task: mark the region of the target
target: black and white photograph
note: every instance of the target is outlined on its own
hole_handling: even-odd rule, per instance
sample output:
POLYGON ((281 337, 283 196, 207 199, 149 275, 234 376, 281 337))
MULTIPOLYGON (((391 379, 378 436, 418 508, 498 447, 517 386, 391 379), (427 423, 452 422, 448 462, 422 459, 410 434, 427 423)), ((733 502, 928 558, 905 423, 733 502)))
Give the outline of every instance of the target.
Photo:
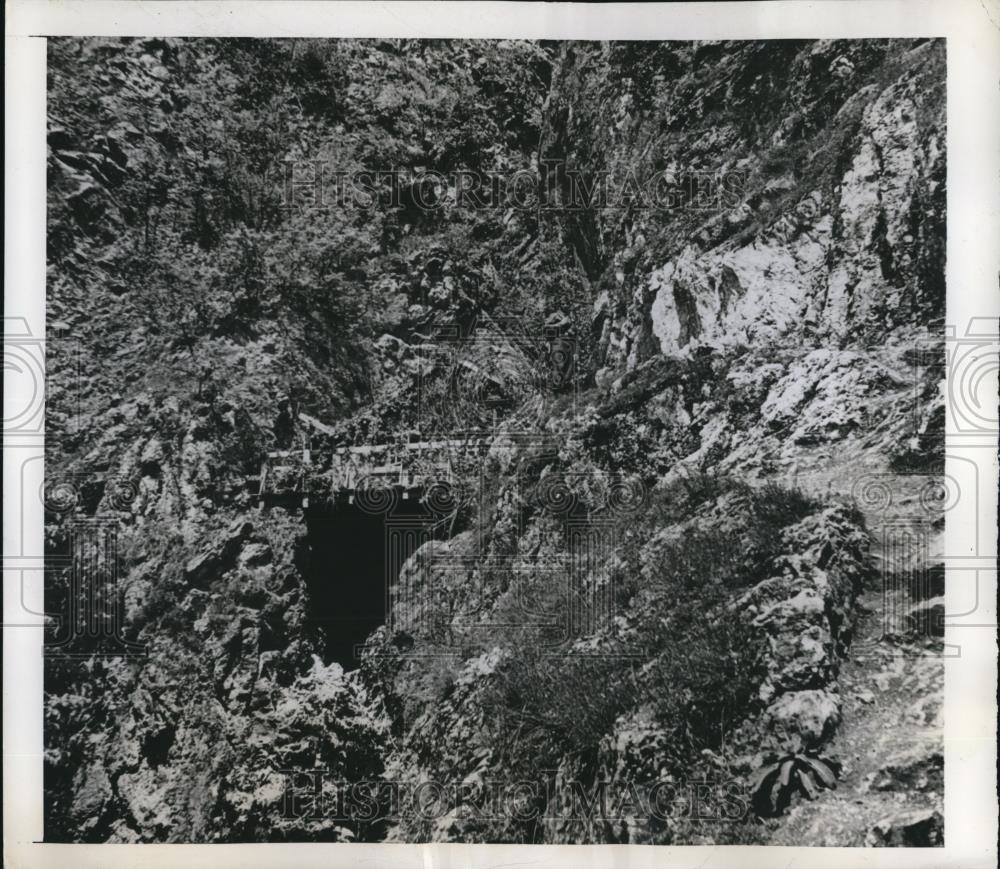
MULTIPOLYGON (((952 317, 952 172, 949 71, 962 49, 944 36, 694 39, 92 35, 45 38, 44 320, 17 339, 5 315, 5 370, 44 370, 44 402, 13 422, 44 427, 33 492, 44 529, 44 557, 36 570, 42 842, 84 844, 390 843, 944 848, 952 842, 946 790, 945 673, 973 636, 952 630, 961 618, 995 642, 995 512, 995 483, 997 320, 952 317), (956 432, 979 447, 980 465, 949 447, 956 432)), ((995 716, 995 670, 981 679, 983 714, 995 716)))

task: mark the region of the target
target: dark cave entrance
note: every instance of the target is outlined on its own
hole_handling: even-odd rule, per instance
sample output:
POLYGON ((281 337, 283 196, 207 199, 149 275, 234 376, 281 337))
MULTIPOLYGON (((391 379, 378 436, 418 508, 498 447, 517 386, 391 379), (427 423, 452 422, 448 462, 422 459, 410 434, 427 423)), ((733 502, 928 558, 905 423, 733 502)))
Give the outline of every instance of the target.
POLYGON ((358 649, 376 628, 387 623, 389 616, 389 588, 403 562, 427 539, 443 539, 440 521, 427 510, 417 496, 397 502, 390 515, 366 513, 353 504, 343 503, 310 506, 305 512, 308 548, 305 575, 310 600, 307 627, 320 636, 325 663, 338 662, 347 670, 356 669, 359 664, 358 649), (392 534, 399 527, 415 529, 417 533, 392 534), (394 546, 387 545, 391 534, 394 546))

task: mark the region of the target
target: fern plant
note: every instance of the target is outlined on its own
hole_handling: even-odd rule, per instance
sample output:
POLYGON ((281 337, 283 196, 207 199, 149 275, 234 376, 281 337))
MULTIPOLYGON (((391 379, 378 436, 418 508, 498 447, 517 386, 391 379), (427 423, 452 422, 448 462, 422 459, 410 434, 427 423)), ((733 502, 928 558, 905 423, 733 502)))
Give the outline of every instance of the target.
POLYGON ((767 763, 754 773, 748 781, 748 787, 753 805, 759 816, 772 816, 781 814, 789 804, 794 793, 799 792, 809 799, 815 799, 821 788, 835 788, 842 766, 832 759, 810 754, 791 753, 782 756, 772 762, 767 763))

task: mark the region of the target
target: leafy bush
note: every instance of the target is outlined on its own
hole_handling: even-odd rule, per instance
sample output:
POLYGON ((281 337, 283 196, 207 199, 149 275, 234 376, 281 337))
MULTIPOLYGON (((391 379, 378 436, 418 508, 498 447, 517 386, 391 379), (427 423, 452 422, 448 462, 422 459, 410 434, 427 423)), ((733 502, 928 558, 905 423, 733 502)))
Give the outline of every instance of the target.
POLYGON ((506 710, 506 717, 536 736, 536 751, 540 740, 560 753, 592 753, 601 737, 610 732, 615 720, 637 697, 637 688, 631 671, 632 661, 585 652, 563 655, 546 655, 544 651, 528 647, 502 672, 499 706, 506 710))
POLYGON ((836 781, 841 769, 840 764, 832 759, 813 754, 787 754, 762 766, 749 780, 748 787, 754 808, 762 816, 781 814, 789 804, 794 793, 799 791, 810 800, 815 799, 820 788, 836 788, 836 781))
MULTIPOLYGON (((703 750, 724 748, 729 734, 756 709, 758 689, 764 677, 763 639, 724 606, 735 591, 763 579, 782 545, 781 531, 818 507, 803 494, 769 485, 757 489, 726 477, 692 474, 655 493, 639 516, 619 517, 619 541, 612 579, 618 611, 635 627, 633 639, 651 662, 638 671, 636 659, 613 656, 617 642, 605 630, 605 656, 578 650, 556 657, 539 651, 548 636, 543 629, 522 625, 508 639, 524 652, 504 671, 504 693, 496 701, 517 719, 547 733, 550 747, 579 754, 593 752, 601 738, 611 732, 617 716, 639 704, 651 703, 668 738, 669 751, 679 768, 703 750), (691 517, 711 505, 723 505, 732 523, 720 531, 692 519, 678 525, 678 517, 691 517), (678 529, 675 537, 663 539, 656 535, 666 526, 678 529)), ((516 603, 534 612, 561 615, 583 605, 564 584, 521 580, 516 603)))
POLYGON ((759 705, 758 690, 764 676, 763 641, 733 613, 705 610, 710 601, 692 601, 677 607, 662 623, 659 645, 663 650, 648 670, 643 690, 652 701, 659 720, 668 734, 673 753, 681 770, 705 749, 716 751, 725 749, 728 735, 759 705))

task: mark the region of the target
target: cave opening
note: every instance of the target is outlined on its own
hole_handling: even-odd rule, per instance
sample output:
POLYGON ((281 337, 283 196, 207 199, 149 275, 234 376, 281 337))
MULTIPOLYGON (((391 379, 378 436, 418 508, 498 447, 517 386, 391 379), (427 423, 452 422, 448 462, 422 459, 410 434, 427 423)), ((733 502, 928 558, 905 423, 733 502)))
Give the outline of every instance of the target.
POLYGON ((304 567, 309 599, 307 627, 320 636, 324 663, 338 662, 347 670, 357 669, 360 647, 375 629, 388 622, 390 614, 390 584, 396 580, 400 566, 426 540, 442 537, 440 525, 416 496, 398 502, 390 515, 367 513, 354 504, 341 503, 310 506, 305 513, 307 532, 307 557, 304 567), (392 532, 399 527, 417 528, 418 534, 399 535, 392 532), (389 545, 390 534, 395 543, 389 545))

